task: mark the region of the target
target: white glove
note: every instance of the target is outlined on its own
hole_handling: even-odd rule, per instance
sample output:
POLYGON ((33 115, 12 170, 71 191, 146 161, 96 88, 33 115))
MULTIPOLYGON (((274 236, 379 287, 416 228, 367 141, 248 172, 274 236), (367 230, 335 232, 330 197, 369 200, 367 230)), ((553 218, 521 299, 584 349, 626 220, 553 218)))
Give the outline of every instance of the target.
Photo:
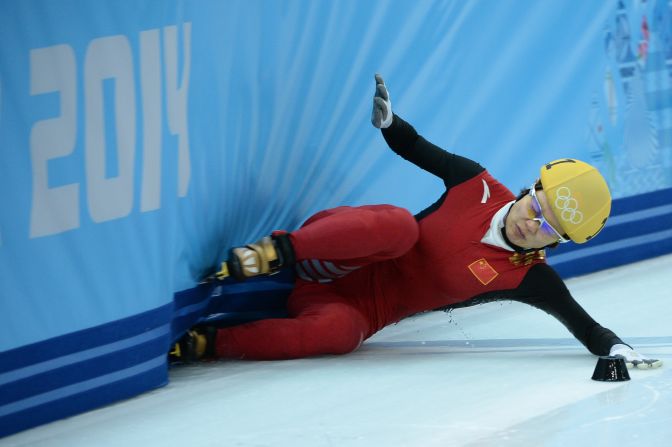
POLYGON ((373 125, 378 128, 388 128, 392 123, 393 119, 392 106, 388 91, 380 74, 375 74, 376 85, 376 89, 373 101, 373 107, 371 119, 373 125))
POLYGON ((657 368, 663 365, 663 361, 656 359, 652 359, 644 357, 629 346, 624 344, 616 344, 611 347, 609 355, 611 356, 620 357, 624 359, 628 368, 636 367, 639 369, 644 369, 657 368))

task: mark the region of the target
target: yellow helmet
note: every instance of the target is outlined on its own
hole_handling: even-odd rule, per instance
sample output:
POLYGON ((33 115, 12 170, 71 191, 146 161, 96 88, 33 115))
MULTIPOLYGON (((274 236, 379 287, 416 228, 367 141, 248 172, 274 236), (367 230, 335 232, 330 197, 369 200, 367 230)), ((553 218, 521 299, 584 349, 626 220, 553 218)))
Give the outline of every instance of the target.
POLYGON ((553 161, 542 166, 540 172, 541 184, 556 218, 569 238, 579 244, 586 242, 596 236, 605 225, 610 213, 611 205, 611 196, 606 181, 595 167, 579 160, 567 158, 553 161))

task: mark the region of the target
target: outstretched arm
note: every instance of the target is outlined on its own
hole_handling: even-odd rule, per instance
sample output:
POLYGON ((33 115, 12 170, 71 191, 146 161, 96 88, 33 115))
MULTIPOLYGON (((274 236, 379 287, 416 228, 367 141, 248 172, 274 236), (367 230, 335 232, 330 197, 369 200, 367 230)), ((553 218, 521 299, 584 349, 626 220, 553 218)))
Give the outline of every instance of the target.
POLYGON ((377 74, 375 77, 376 81, 376 89, 373 100, 372 123, 375 127, 381 128, 384 137, 388 145, 394 152, 423 169, 443 179, 447 189, 463 182, 479 174, 485 170, 481 165, 469 159, 446 151, 428 141, 418 134, 411 125, 393 113, 389 94, 381 76, 377 74))
POLYGON ((596 355, 621 355, 625 360, 629 367, 636 366, 643 369, 661 366, 662 362, 656 359, 649 359, 636 352, 633 348, 626 344, 613 332, 597 323, 576 301, 571 295, 564 282, 552 268, 546 264, 538 264, 530 269, 520 286, 516 290, 515 300, 529 304, 545 311, 561 322, 592 353, 596 355))

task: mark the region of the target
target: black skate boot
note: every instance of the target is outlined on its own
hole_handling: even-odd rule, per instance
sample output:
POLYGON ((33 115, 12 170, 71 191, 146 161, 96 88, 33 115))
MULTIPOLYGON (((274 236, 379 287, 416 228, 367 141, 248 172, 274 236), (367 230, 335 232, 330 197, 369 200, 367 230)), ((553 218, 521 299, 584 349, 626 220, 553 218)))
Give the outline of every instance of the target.
POLYGON ((275 231, 270 237, 265 237, 255 243, 244 246, 231 249, 228 262, 227 262, 230 275, 241 281, 251 277, 262 275, 271 275, 277 272, 284 267, 294 265, 295 261, 295 254, 288 233, 279 231, 275 231))
POLYGON ((169 364, 188 363, 193 363, 203 359, 215 357, 215 341, 217 328, 208 326, 204 327, 198 327, 190 329, 185 335, 180 338, 169 353, 169 364))

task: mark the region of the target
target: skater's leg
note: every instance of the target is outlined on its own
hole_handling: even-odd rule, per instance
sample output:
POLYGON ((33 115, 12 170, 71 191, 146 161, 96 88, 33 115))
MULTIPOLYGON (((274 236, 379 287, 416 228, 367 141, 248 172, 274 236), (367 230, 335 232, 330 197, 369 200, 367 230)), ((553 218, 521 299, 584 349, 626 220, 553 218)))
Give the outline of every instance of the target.
POLYGON ((281 268, 292 266, 296 261, 317 262, 315 266, 306 265, 303 273, 299 271, 301 277, 317 280, 321 277, 328 279, 341 276, 354 268, 375 262, 396 258, 407 252, 417 241, 419 232, 416 220, 407 210, 389 205, 372 205, 359 207, 341 207, 323 211, 310 218, 300 229, 292 233, 276 232, 270 237, 266 237, 252 244, 242 247, 233 248, 230 253, 229 262, 224 264, 226 271, 219 272, 214 276, 223 277, 228 276, 229 272, 236 278, 241 280, 262 274, 272 274, 281 268))
POLYGON ((218 330, 216 340, 216 356, 220 358, 235 358, 257 360, 272 360, 289 359, 328 354, 343 354, 353 351, 359 347, 369 331, 369 325, 361 312, 337 296, 307 296, 290 298, 289 311, 293 318, 279 319, 269 319, 218 330))
POLYGON ((358 207, 341 207, 320 212, 311 218, 298 230, 289 234, 297 260, 313 259, 347 261, 349 265, 361 265, 399 257, 411 248, 418 238, 418 225, 412 214, 405 209, 388 205, 373 205, 358 207))

